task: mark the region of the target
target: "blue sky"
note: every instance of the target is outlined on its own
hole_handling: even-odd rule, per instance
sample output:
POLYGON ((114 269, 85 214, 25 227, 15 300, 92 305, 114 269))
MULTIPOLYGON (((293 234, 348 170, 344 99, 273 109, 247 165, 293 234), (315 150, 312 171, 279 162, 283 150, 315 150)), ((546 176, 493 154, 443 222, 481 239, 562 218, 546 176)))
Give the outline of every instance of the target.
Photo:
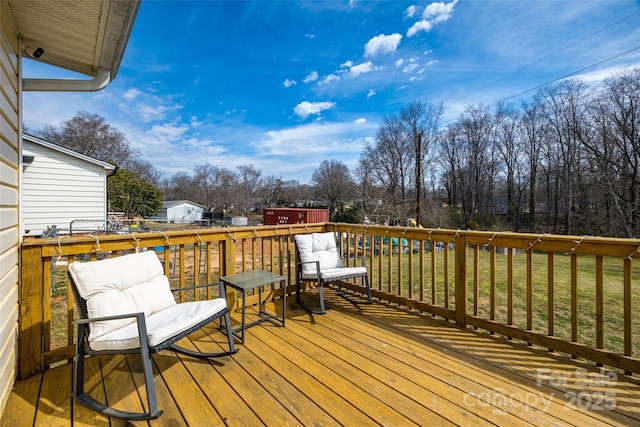
MULTIPOLYGON (((28 130, 40 129, 47 124, 57 126, 81 110, 101 115, 111 125, 123 132, 131 145, 168 178, 180 171, 191 173, 195 165, 206 163, 235 170, 239 165, 254 165, 262 174, 307 182, 323 160, 338 160, 355 167, 365 142, 373 140, 383 117, 397 114, 402 106, 415 101, 445 105, 443 123, 457 119, 467 105, 490 105, 507 98, 516 104, 531 98, 537 87, 572 74, 595 86, 621 68, 640 66, 640 1, 592 1, 466 0, 438 2, 372 1, 165 1, 143 0, 117 77, 105 90, 93 93, 23 93, 24 122, 28 130)), ((74 77, 69 74, 25 59, 24 77, 74 77)))

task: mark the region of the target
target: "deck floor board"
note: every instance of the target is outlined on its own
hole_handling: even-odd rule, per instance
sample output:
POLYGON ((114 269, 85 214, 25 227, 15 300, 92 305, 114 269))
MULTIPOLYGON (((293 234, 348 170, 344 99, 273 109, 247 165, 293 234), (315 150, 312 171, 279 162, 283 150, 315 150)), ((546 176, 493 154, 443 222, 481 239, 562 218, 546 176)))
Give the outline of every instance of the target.
MULTIPOLYGON (((310 315, 289 298, 285 328, 267 322, 247 329, 245 343, 236 355, 205 361, 167 351, 154 355, 154 375, 159 407, 165 413, 156 421, 131 423, 102 417, 71 401, 72 365, 60 366, 15 384, 0 422, 0 426, 68 425, 81 426, 143 426, 218 426, 294 426, 437 425, 460 426, 495 425, 575 426, 640 425, 640 380, 619 374, 607 377, 595 367, 551 353, 470 329, 461 329, 448 322, 387 304, 354 305, 326 289, 326 315, 310 315)), ((139 358, 132 356, 89 358, 86 371, 93 374, 86 388, 99 399, 106 388, 108 399, 121 409, 140 410, 146 403, 139 358), (108 378, 103 385, 100 374, 108 378)), ((218 352, 225 338, 213 324, 181 341, 182 346, 218 352)), ((239 321, 239 313, 231 313, 235 323, 239 321)))

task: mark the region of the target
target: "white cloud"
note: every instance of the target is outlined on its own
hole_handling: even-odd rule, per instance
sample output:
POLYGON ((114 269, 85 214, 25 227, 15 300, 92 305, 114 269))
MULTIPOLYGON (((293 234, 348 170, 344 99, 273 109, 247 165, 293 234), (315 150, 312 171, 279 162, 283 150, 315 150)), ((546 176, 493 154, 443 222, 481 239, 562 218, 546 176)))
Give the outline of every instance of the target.
POLYGON ((123 98, 128 100, 132 100, 138 97, 141 93, 142 92, 138 89, 136 88, 132 88, 128 90, 122 95, 123 98))
POLYGON ((129 108, 133 112, 137 113, 140 120, 146 123, 158 121, 165 120, 168 112, 175 110, 179 107, 173 107, 162 105, 158 102, 154 103, 146 104, 128 105, 123 107, 125 110, 129 108))
POLYGON ((411 37, 418 33, 418 32, 423 31, 427 32, 431 30, 433 27, 433 23, 432 25, 431 21, 426 20, 422 20, 415 23, 411 26, 407 32, 407 37, 411 37))
POLYGON ((452 15, 454 7, 458 0, 455 0, 449 3, 439 2, 433 2, 426 7, 422 14, 422 19, 411 26, 407 32, 407 37, 411 37, 422 31, 427 32, 433 29, 434 25, 448 20, 452 15))
POLYGON ((349 68, 353 66, 353 61, 349 60, 340 65, 340 68, 349 68))
POLYGON ((318 80, 319 76, 317 72, 316 71, 312 71, 311 73, 307 75, 303 81, 305 83, 310 83, 315 81, 318 80))
POLYGON ((456 4, 458 0, 455 0, 447 4, 443 2, 434 2, 427 6, 423 12, 422 17, 424 19, 430 19, 435 24, 448 20, 451 16, 453 9, 456 4))
POLYGON ((289 163, 296 163, 303 164, 313 158, 316 168, 319 162, 318 158, 327 157, 347 161, 353 164, 357 162, 358 156, 367 141, 374 137, 377 129, 377 124, 368 122, 363 119, 357 119, 358 126, 354 126, 355 121, 336 123, 316 122, 285 129, 269 131, 265 133, 263 138, 252 144, 266 151, 265 155, 272 156, 283 156, 287 158, 289 163), (292 151, 291 146, 306 147, 302 150, 292 151))
POLYGON ((399 67, 404 63, 404 59, 400 58, 402 59, 398 59, 395 64, 397 66, 395 67, 399 67))
POLYGON ((286 79, 283 83, 284 87, 288 88, 297 84, 297 81, 295 80, 286 79))
POLYGON ((321 84, 327 84, 334 83, 340 80, 340 76, 334 74, 330 74, 326 76, 318 83, 321 84))
POLYGON ((360 119, 356 119, 353 123, 357 125, 360 125, 366 123, 366 119, 364 118, 358 118, 360 119))
POLYGON ((419 67, 419 65, 415 63, 412 63, 403 68, 403 73, 410 73, 412 72, 419 67))
POLYGON ((410 5, 405 11, 404 15, 408 18, 412 18, 415 14, 417 10, 415 5, 410 5))
POLYGON ((351 75, 351 76, 356 77, 362 74, 368 73, 375 70, 375 68, 370 60, 368 62, 357 65, 351 67, 349 71, 351 75))
POLYGON ((374 96, 375 94, 376 96, 376 91, 372 89, 370 89, 367 95, 367 99, 368 99, 374 96))
POLYGON ((376 36, 369 40, 365 45, 365 57, 391 53, 396 51, 400 42, 402 38, 402 35, 396 33, 389 35, 384 35, 384 34, 376 36))
POLYGON ((321 102, 313 102, 303 101, 294 107, 294 113, 303 119, 306 119, 309 115, 322 113, 322 111, 330 109, 337 105, 333 102, 327 102, 329 101, 321 102))
POLYGON ((202 121, 198 119, 199 118, 195 116, 191 116, 190 121, 190 123, 191 127, 196 128, 201 127, 203 123, 202 121))

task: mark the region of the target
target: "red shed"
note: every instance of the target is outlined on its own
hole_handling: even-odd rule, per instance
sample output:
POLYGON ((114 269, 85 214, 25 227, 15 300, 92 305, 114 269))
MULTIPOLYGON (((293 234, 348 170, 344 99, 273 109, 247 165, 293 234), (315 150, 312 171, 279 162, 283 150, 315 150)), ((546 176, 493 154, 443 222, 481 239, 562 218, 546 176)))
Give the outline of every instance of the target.
POLYGON ((263 224, 266 225, 290 224, 311 223, 321 223, 329 221, 329 209, 323 209, 291 208, 265 208, 263 211, 263 224))

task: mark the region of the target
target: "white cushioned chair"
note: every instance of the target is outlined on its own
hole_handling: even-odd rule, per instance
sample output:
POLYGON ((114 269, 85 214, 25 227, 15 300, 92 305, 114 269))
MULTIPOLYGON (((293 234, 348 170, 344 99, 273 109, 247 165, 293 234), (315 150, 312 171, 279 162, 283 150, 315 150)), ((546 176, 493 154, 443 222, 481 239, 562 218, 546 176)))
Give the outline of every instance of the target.
POLYGON ((348 297, 341 291, 341 281, 354 278, 361 278, 364 282, 367 295, 366 303, 372 303, 365 256, 361 257, 362 266, 354 267, 345 267, 336 247, 335 235, 331 232, 317 233, 295 235, 296 251, 298 256, 296 290, 296 295, 298 303, 307 310, 313 313, 324 314, 325 308, 323 294, 323 287, 324 283, 336 282, 338 286, 338 294, 354 303, 361 303, 348 297), (315 310, 301 301, 300 294, 302 282, 316 282, 318 286, 320 310, 315 310))
POLYGON ((233 354, 237 351, 234 347, 225 295, 224 286, 219 286, 219 298, 210 300, 176 303, 168 279, 164 274, 163 267, 154 250, 90 262, 74 262, 69 265, 69 275, 81 319, 74 322, 78 327, 76 345, 75 374, 76 384, 74 398, 84 405, 107 416, 133 420, 157 419, 163 413, 157 407, 151 359, 151 354, 167 348, 188 355, 201 358, 217 357, 233 354), (148 412, 137 413, 118 410, 97 401, 84 393, 84 360, 87 355, 116 354, 141 354, 147 393, 148 412), (216 319, 224 319, 229 351, 218 353, 203 353, 191 351, 176 345, 177 341, 216 319))

